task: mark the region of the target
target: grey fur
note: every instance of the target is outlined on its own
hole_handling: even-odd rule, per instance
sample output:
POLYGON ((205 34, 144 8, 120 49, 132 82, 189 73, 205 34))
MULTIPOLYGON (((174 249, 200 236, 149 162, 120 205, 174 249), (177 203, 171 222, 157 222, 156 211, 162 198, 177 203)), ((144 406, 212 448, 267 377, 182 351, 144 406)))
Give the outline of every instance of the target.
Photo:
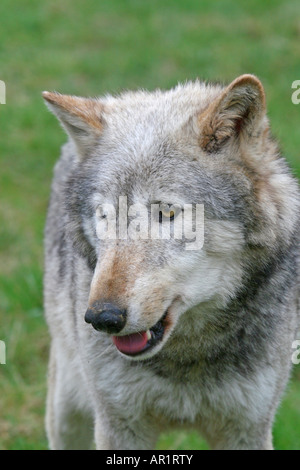
POLYGON ((74 101, 55 94, 44 94, 49 106, 71 136, 56 166, 45 232, 45 311, 52 339, 46 421, 50 447, 54 449, 87 448, 92 444, 92 426, 97 449, 152 449, 160 431, 180 426, 198 429, 215 449, 270 449, 272 422, 291 371, 292 343, 299 327, 299 267, 300 201, 298 185, 269 133, 262 87, 258 78, 249 75, 240 77, 227 87, 196 82, 178 86, 171 91, 135 92, 88 102, 88 109, 83 99, 74 109, 74 101), (205 204, 205 244, 200 252, 184 251, 184 240, 123 240, 99 242, 96 232, 95 211, 98 204, 104 201, 117 205, 119 195, 127 195, 129 204, 139 202, 148 205, 154 201, 205 204), (150 329, 169 307, 171 328, 161 347, 144 358, 129 359, 118 351, 108 334, 95 331, 83 320, 89 301, 100 298, 116 303, 128 310, 128 320, 123 335, 150 329))

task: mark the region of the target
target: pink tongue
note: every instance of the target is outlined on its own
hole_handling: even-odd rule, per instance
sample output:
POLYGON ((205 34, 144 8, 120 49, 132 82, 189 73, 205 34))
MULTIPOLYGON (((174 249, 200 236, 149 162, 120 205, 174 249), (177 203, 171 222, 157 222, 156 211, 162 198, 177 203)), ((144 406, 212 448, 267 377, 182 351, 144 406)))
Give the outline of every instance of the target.
POLYGON ((132 334, 123 336, 113 336, 112 338, 115 345, 119 351, 128 354, 134 354, 139 352, 143 350, 146 345, 148 341, 146 332, 140 332, 132 334))

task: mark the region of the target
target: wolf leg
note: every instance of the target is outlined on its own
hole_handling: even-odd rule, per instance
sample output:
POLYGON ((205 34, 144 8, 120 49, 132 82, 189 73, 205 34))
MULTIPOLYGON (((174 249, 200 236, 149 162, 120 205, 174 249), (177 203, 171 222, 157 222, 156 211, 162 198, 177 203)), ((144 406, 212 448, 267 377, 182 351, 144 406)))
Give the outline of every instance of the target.
POLYGON ((129 425, 127 419, 123 418, 112 412, 112 415, 109 420, 102 414, 97 416, 95 426, 95 441, 97 450, 147 450, 154 449, 158 435, 152 427, 145 421, 141 419, 136 422, 129 425))
POLYGON ((242 430, 237 434, 235 436, 234 432, 229 438, 220 438, 212 442, 212 449, 217 450, 273 450, 273 446, 272 442, 271 431, 261 434, 258 430, 257 437, 244 435, 242 430))
POLYGON ((210 429, 203 432, 202 428, 202 433, 205 437, 213 450, 273 450, 271 426, 260 423, 252 424, 243 422, 243 416, 234 420, 231 419, 224 422, 220 425, 210 426, 210 429))
POLYGON ((46 419, 46 429, 48 437, 50 450, 71 450, 90 449, 93 439, 93 420, 91 415, 83 404, 87 402, 87 397, 82 394, 82 382, 78 372, 74 373, 75 368, 73 363, 73 368, 64 361, 63 355, 58 355, 52 344, 50 356, 48 376, 48 389, 46 419))

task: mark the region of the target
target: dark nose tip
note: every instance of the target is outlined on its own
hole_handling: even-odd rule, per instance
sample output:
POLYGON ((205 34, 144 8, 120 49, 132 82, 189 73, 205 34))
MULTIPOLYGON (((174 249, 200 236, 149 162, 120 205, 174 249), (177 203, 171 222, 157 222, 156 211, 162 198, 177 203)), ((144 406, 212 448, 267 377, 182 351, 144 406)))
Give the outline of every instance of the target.
POLYGON ((126 321, 126 310, 120 309, 114 305, 109 303, 104 303, 96 301, 92 305, 86 312, 85 316, 85 320, 87 323, 91 323, 93 327, 97 330, 106 332, 111 334, 115 334, 120 332, 124 328, 126 321))

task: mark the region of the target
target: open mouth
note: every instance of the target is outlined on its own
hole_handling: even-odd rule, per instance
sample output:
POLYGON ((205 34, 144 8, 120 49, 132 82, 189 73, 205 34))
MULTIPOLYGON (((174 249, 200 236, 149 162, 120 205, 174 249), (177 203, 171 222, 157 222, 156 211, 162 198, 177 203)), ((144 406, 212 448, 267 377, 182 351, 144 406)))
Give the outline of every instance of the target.
POLYGON ((162 339, 164 335, 167 324, 167 319, 168 309, 159 321, 152 327, 146 331, 142 331, 135 333, 127 335, 121 336, 112 336, 113 342, 119 351, 124 354, 130 356, 135 356, 144 353, 159 343, 162 339))

